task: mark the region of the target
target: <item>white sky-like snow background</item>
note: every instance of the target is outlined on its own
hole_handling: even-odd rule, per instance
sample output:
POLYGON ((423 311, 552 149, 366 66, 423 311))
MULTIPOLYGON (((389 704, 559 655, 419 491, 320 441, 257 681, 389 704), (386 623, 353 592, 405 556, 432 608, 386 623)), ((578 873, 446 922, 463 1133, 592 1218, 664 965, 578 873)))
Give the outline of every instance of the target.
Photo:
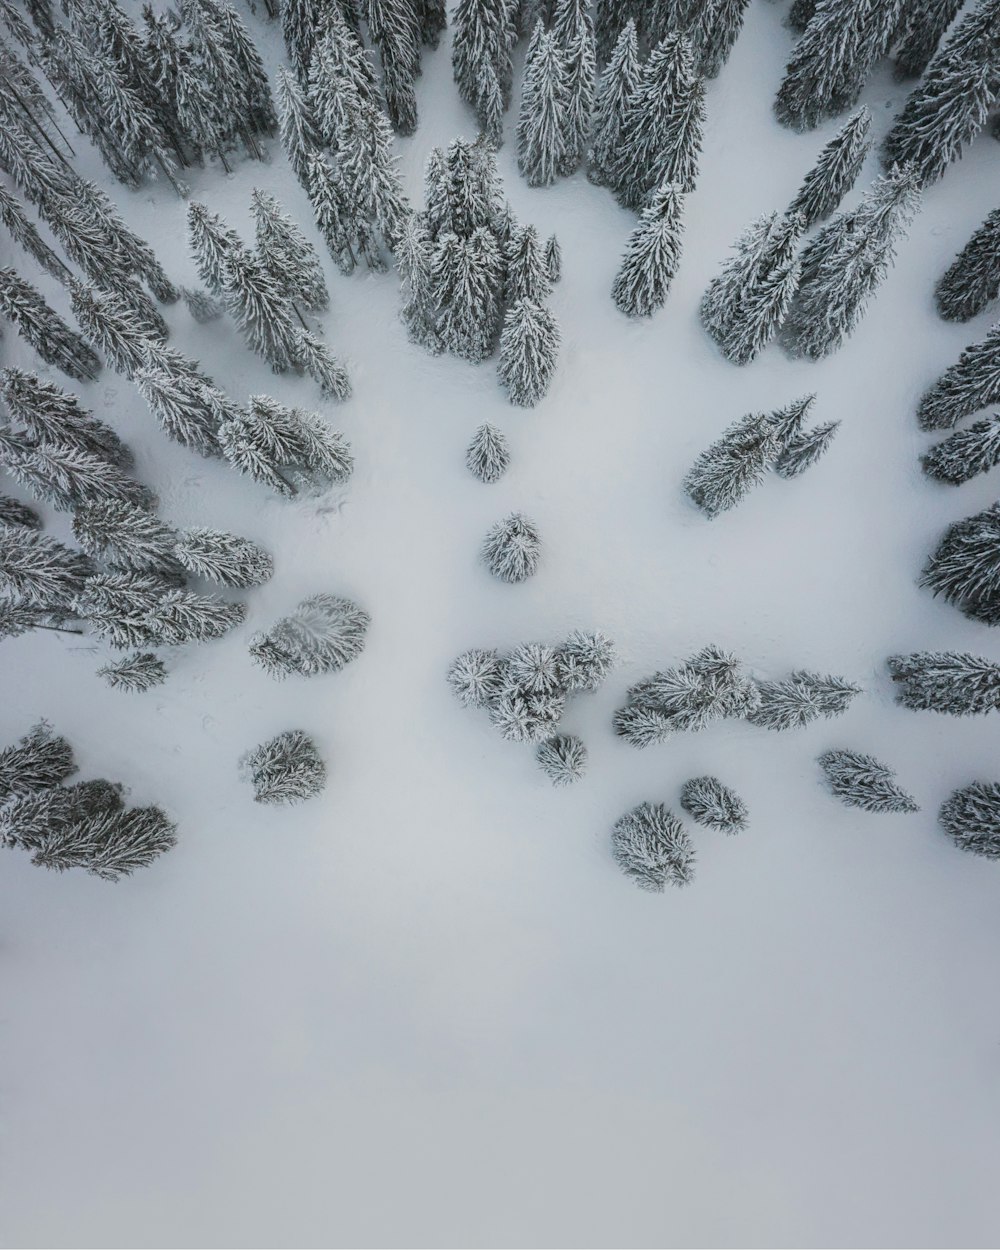
MULTIPOLYGON (((684 257, 665 309, 648 322, 629 323, 610 302, 610 284, 634 218, 580 175, 534 191, 516 176, 512 110, 499 166, 517 216, 561 241, 564 275, 551 300, 565 339, 551 394, 531 412, 509 407, 489 365, 423 355, 397 322, 398 275, 328 274, 332 299, 324 334, 349 364, 356 394, 345 406, 322 405, 309 379, 275 378, 225 320, 198 327, 180 304, 167 310, 173 342, 238 398, 256 390, 324 412, 353 442, 357 473, 342 493, 291 504, 165 440, 131 384, 108 370, 78 393, 128 440, 168 522, 222 526, 262 542, 276 557, 274 581, 247 594, 249 621, 222 641, 178 651, 166 686, 136 697, 109 691, 95 674, 103 648, 46 634, 3 644, 0 742, 10 743, 43 714, 74 743, 82 773, 126 782, 132 803, 160 802, 179 822, 179 847, 123 884, 42 872, 11 851, 0 864, 0 1242, 7 1246, 995 1245, 1000 1224, 999 866, 956 850, 935 824, 938 805, 955 786, 1000 778, 997 723, 911 712, 893 705, 885 655, 951 646, 1000 659, 997 637, 915 586, 921 564, 947 524, 995 501, 995 474, 952 489, 923 478, 914 406, 925 387, 992 323, 989 312, 962 326, 935 317, 932 284, 998 200, 1000 147, 987 135, 934 187, 859 332, 824 363, 791 362, 775 347, 743 370, 722 361, 696 320, 698 298, 741 229, 759 213, 784 207, 838 122, 799 136, 774 123, 770 106, 792 43, 781 5, 754 0, 730 61, 711 87, 699 187, 687 202, 684 257), (553 791, 526 747, 503 743, 483 714, 461 708, 443 680, 449 661, 465 647, 558 639, 574 627, 603 629, 617 641, 622 661, 599 693, 572 698, 563 723, 590 748, 590 773, 570 791, 553 791), (632 681, 713 641, 737 651, 762 678, 809 666, 865 685, 847 716, 781 735, 730 721, 638 753, 614 737, 609 719, 632 681), (735 510, 709 523, 687 503, 679 483, 697 453, 746 410, 776 407, 815 389, 814 419, 844 421, 827 457, 796 481, 772 477, 735 510), (751 828, 733 839, 690 825, 699 858, 692 886, 660 896, 640 893, 612 863, 608 833, 618 815, 646 798, 676 807, 684 780, 713 771, 748 801, 751 828), (247 636, 317 590, 350 595, 373 614, 366 652, 340 675, 277 684, 249 662, 247 636), (243 751, 293 726, 313 734, 331 768, 327 791, 299 809, 258 808, 236 770, 243 751), (840 745, 880 755, 923 806, 916 816, 868 815, 842 807, 822 788, 816 755, 840 745), (521 587, 498 584, 476 562, 481 535, 512 509, 536 520, 545 546, 539 573, 521 587), (463 450, 483 419, 508 433, 514 463, 500 483, 486 488, 466 473, 463 450)), ((408 189, 417 200, 430 147, 475 130, 452 82, 448 38, 424 57, 417 134, 397 144, 408 189)), ((307 203, 274 141, 271 164, 190 172, 192 191, 250 239, 249 189, 271 189, 318 245, 307 203)), ((171 278, 192 283, 181 203, 167 187, 109 188, 131 224, 153 243, 171 278)), ((865 91, 880 138, 906 95, 883 65, 865 91)), ((282 55, 279 27, 246 16, 273 72, 282 55)), ((61 290, 18 252, 11 261, 63 309, 61 290)), ((0 346, 5 363, 36 363, 11 331, 0 346)), ((110 183, 81 139, 81 167, 110 183)), ((44 509, 48 532, 66 535, 67 519, 44 509)), ((848 205, 879 170, 872 155, 848 205)))

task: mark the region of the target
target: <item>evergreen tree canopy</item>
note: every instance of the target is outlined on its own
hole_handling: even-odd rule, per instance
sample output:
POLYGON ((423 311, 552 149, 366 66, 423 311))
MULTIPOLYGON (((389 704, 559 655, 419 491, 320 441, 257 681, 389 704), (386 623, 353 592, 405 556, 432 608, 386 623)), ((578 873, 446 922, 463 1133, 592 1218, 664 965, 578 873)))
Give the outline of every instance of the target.
POLYGON ((668 883, 675 886, 687 885, 693 879, 695 855, 690 837, 678 820, 664 805, 644 802, 621 817, 612 830, 612 853, 621 870, 640 888, 661 893, 668 883))
POLYGON ((917 652, 904 655, 889 656, 887 663, 893 682, 897 684, 896 701, 912 710, 929 710, 952 715, 977 715, 1000 709, 1000 665, 970 653, 950 652, 917 652))
POLYGON ((943 318, 955 321, 966 321, 980 312, 1000 295, 1000 208, 991 213, 983 224, 973 235, 937 284, 935 295, 938 311, 943 318))

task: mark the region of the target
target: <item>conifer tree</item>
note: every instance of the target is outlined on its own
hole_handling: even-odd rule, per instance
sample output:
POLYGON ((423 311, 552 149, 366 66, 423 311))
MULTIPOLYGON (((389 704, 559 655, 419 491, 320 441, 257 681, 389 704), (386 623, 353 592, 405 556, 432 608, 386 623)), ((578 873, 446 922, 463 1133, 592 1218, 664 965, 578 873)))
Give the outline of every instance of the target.
POLYGON ((500 341, 500 356, 498 364, 498 377, 513 404, 524 407, 534 406, 547 393, 556 364, 561 336, 555 319, 549 310, 527 299, 521 299, 510 306, 505 316, 500 341))
POLYGON ((194 320, 200 324, 205 324, 220 319, 225 310, 223 305, 203 290, 183 287, 181 291, 181 295, 187 308, 194 320))
POLYGON ((680 798, 681 807, 700 824, 731 835, 737 834, 746 828, 749 816, 746 805, 736 792, 712 775, 689 779, 683 786, 680 798))
POLYGON ((817 359, 834 352, 853 331, 865 313, 868 302, 894 262, 896 246, 919 207, 920 194, 916 169, 910 164, 874 181, 860 205, 852 212, 839 214, 813 238, 802 254, 800 284, 783 328, 785 344, 792 355, 817 359))
POLYGON ((996 61, 1000 53, 1000 0, 981 0, 955 27, 944 48, 934 56, 920 84, 914 89, 882 144, 882 159, 886 170, 898 163, 913 162, 922 186, 941 178, 951 162, 958 160, 986 122, 998 94, 996 61))
POLYGON ((800 670, 784 681, 758 682, 759 702, 746 717, 750 722, 761 727, 779 731, 802 727, 820 717, 830 718, 844 714, 851 702, 861 691, 859 687, 836 676, 800 670))
POLYGON ((411 214, 407 220, 396 253, 403 293, 403 302, 400 314, 411 341, 438 355, 444 347, 436 327, 437 315, 432 282, 433 251, 426 222, 421 214, 411 214))
POLYGON ((192 575, 202 577, 226 587, 242 589, 265 584, 273 574, 273 560, 268 552, 248 539, 227 532, 201 527, 194 527, 183 530, 173 548, 175 559, 192 575))
POLYGON ((524 514, 514 513, 499 522, 491 528, 482 544, 481 555, 491 573, 502 581, 509 583, 518 583, 533 575, 538 566, 541 550, 540 538, 536 526, 524 514))
POLYGON ((86 578, 73 601, 73 612, 85 620, 98 637, 105 639, 116 648, 138 647, 161 641, 148 618, 161 598, 176 586, 175 582, 156 575, 112 568, 109 572, 95 572, 86 578))
MULTIPOLYGON (((272 135, 278 123, 264 65, 256 46, 245 25, 234 7, 225 0, 211 0, 210 4, 202 4, 208 11, 208 25, 212 35, 221 45, 235 69, 232 100, 242 130, 251 134, 272 135)), ((257 155, 251 140, 247 145, 252 155, 257 155)))
POLYGON ((1000 413, 956 432, 936 445, 921 457, 922 468, 929 477, 954 485, 962 484, 1000 464, 1000 413))
POLYGON ((338 671, 358 656, 364 648, 366 632, 370 624, 370 615, 349 599, 328 594, 317 594, 301 602, 290 616, 280 619, 270 630, 252 635, 249 646, 251 658, 271 676, 280 679, 293 673, 308 676, 338 671))
POLYGON ((509 103, 512 78, 511 53, 518 35, 515 20, 516 8, 507 0, 458 0, 452 16, 453 29, 452 60, 454 76, 460 95, 476 112, 481 125, 485 125, 483 88, 486 80, 485 70, 489 66, 500 89, 505 110, 509 103))
POLYGON ((983 714, 1000 709, 1000 665, 970 653, 952 652, 917 652, 911 654, 889 656, 887 663, 893 682, 897 683, 896 701, 905 707, 915 710, 929 710, 957 716, 983 714))
POLYGON ((832 440, 840 426, 841 421, 833 421, 815 426, 811 429, 793 432, 784 442, 783 449, 774 462, 774 469, 779 476, 788 479, 799 475, 818 461, 828 449, 832 440))
POLYGON ((960 849, 992 859, 1000 859, 1000 784, 976 782, 953 792, 941 807, 938 818, 940 824, 960 849))
POLYGON ((218 430, 219 418, 219 395, 196 378, 172 375, 165 370, 149 363, 136 370, 133 379, 138 389, 160 426, 169 438, 206 457, 218 456, 220 449, 218 430))
POLYGON ((279 10, 282 33, 289 59, 298 78, 302 83, 306 80, 317 36, 323 29, 322 8, 318 0, 279 0, 279 10))
POLYGON ((554 233, 547 241, 545 252, 545 260, 550 282, 555 283, 561 279, 562 265, 561 251, 557 237, 554 233))
POLYGON ((519 170, 531 186, 551 185, 561 170, 567 158, 565 144, 568 97, 565 66, 554 33, 546 33, 539 24, 533 33, 526 60, 517 132, 519 170))
POLYGON ((151 492, 120 468, 104 459, 75 447, 45 442, 35 443, 5 432, 0 432, 0 465, 39 500, 49 503, 58 510, 68 511, 84 504, 116 499, 147 507, 152 501, 151 492))
POLYGON ((497 651, 493 649, 473 648, 463 653, 454 660, 449 669, 447 679, 451 689, 464 706, 482 708, 488 707, 500 694, 503 687, 503 669, 497 651))
POLYGON ((100 369, 100 361, 88 345, 45 301, 36 288, 22 278, 12 268, 0 269, 0 314, 13 324, 19 333, 46 363, 52 364, 69 376, 79 380, 95 379, 100 369))
POLYGON ((595 690, 602 684, 617 659, 614 642, 600 631, 587 632, 576 629, 554 650, 560 688, 569 693, 595 690))
POLYGON ((698 6, 691 30, 692 43, 695 50, 695 71, 705 78, 716 78, 730 55, 741 30, 749 0, 714 0, 698 6))
POLYGON ((0 219, 12 240, 24 249, 38 263, 41 268, 59 281, 64 283, 71 272, 65 264, 45 242, 34 225, 28 218, 18 200, 4 188, 0 186, 0 219))
POLYGON ((80 867, 104 880, 114 882, 149 864, 176 844, 175 826, 159 807, 103 810, 87 814, 74 821, 50 825, 32 853, 32 862, 36 865, 59 871, 80 867))
POLYGON ((187 219, 189 248, 202 281, 215 296, 222 297, 226 294, 227 266, 233 258, 242 255, 246 250, 237 233, 226 226, 222 218, 216 214, 210 212, 204 204, 193 202, 188 207, 187 219))
POLYGON ((990 625, 1000 624, 1000 504, 995 504, 986 510, 951 525, 924 567, 919 583, 958 608, 967 616, 990 625))
POLYGON ((0 526, 9 527, 22 527, 33 530, 40 530, 42 526, 41 518, 32 508, 13 498, 5 495, 0 495, 0 526))
POLYGON ((0 371, 0 395, 7 407, 11 418, 24 427, 32 440, 69 446, 91 454, 121 468, 127 468, 133 463, 130 450, 110 427, 97 420, 82 406, 77 398, 54 384, 40 379, 36 374, 10 368, 0 371))
POLYGON ((616 733, 631 744, 640 748, 662 740, 675 731, 699 731, 717 719, 734 716, 748 716, 759 699, 759 693, 738 658, 713 644, 706 647, 677 667, 655 673, 629 689, 627 705, 617 710, 613 722, 616 733))
POLYGON ((153 339, 148 326, 139 314, 118 294, 99 290, 91 284, 85 284, 73 279, 70 283, 70 297, 72 310, 87 339, 104 354, 107 364, 130 379, 144 365, 153 339))
POLYGON ((326 398, 342 402, 351 396, 351 384, 346 368, 332 353, 323 341, 309 331, 295 332, 294 341, 295 360, 320 386, 321 394, 326 398))
POLYGON ((563 175, 573 174, 586 155, 589 144, 596 74, 595 38, 589 3, 584 0, 557 0, 553 24, 553 34, 564 59, 565 101, 563 112, 562 156, 559 171, 563 175))
MULTIPOLYGON (((641 68, 635 21, 630 18, 621 31, 611 56, 601 77, 596 96, 593 126, 593 144, 590 154, 590 180, 599 185, 612 185, 612 172, 619 158, 623 142, 626 118, 630 116, 633 100, 641 79, 641 68)), ((597 12, 600 20, 601 6, 597 12)))
POLYGON ((439 238, 432 264, 432 288, 434 300, 439 310, 439 331, 446 349, 474 363, 484 360, 494 351, 498 326, 500 289, 502 276, 502 258, 494 236, 486 227, 479 227, 467 240, 451 234, 439 238))
POLYGON ((175 531, 146 509, 124 501, 109 500, 84 506, 76 510, 73 520, 74 534, 82 549, 91 557, 119 568, 157 575, 166 580, 179 580, 183 574, 183 568, 174 550, 178 540, 175 531))
POLYGON ((953 427, 961 418, 977 412, 1000 399, 1000 322, 990 330, 985 339, 966 348, 961 354, 958 361, 947 369, 921 399, 918 409, 918 420, 922 429, 929 430, 953 427))
POLYGON ((319 311, 328 307, 329 297, 318 254, 273 196, 256 187, 251 196, 251 210, 255 220, 257 249, 262 262, 284 296, 309 311, 319 311))
POLYGON ((171 589, 161 596, 147 615, 145 623, 150 630, 153 640, 170 645, 180 645, 191 642, 200 642, 218 638, 243 622, 246 612, 245 604, 224 601, 212 596, 199 595, 185 589, 171 589))
POLYGON ((367 16, 369 32, 372 42, 379 50, 383 72, 383 90, 390 120, 399 134, 410 135, 417 125, 417 109, 414 90, 415 80, 420 71, 420 26, 414 0, 367 0, 367 16))
POLYGON ((611 59, 624 27, 631 21, 635 21, 632 12, 633 6, 631 0, 597 0, 595 23, 595 46, 597 62, 601 65, 608 63, 611 59))
POLYGON ((34 607, 59 614, 68 611, 93 569, 87 557, 44 534, 20 526, 0 530, 0 588, 29 607, 34 607))
POLYGON ((447 28, 446 0, 416 0, 415 5, 420 32, 421 40, 424 44, 435 49, 439 45, 440 33, 447 28))
POLYGON ((844 195, 854 186, 870 146, 869 134, 871 122, 871 112, 866 104, 853 115, 822 150, 816 163, 807 175, 788 210, 788 215, 799 214, 804 220, 806 230, 830 216, 839 206, 844 195))
POLYGON ((291 306, 263 264, 255 255, 244 251, 230 254, 224 264, 224 283, 227 307, 250 349, 268 361, 275 373, 285 372, 296 360, 295 330, 291 306))
POLYGON ((294 803, 310 798, 321 792, 326 783, 326 768, 312 739, 301 730, 291 730, 278 735, 249 753, 242 762, 253 787, 255 801, 263 803, 294 803))
POLYGON ((339 177, 327 159, 315 153, 308 156, 306 162, 309 194, 318 227, 336 264, 342 273, 350 274, 356 265, 356 258, 348 232, 349 209, 345 197, 345 190, 339 177))
POLYGON ((698 457, 684 480, 684 489, 693 502, 711 519, 735 506, 756 486, 762 482, 766 470, 780 452, 781 442, 773 421, 768 415, 752 412, 731 425, 720 438, 698 457))
POLYGON ((908 813, 920 810, 915 800, 896 783, 894 771, 870 755, 849 750, 832 750, 821 755, 818 760, 825 774, 831 792, 846 805, 871 812, 908 813))
POLYGON ((935 52, 944 33, 962 7, 962 0, 906 0, 900 24, 895 36, 895 74, 897 78, 915 78, 921 76, 935 52))
POLYGON ((242 472, 286 495, 297 494, 296 479, 315 489, 345 482, 353 470, 353 459, 347 441, 315 414, 286 408, 265 395, 250 396, 248 408, 235 413, 219 427, 219 436, 225 456, 242 472))
POLYGON ((672 280, 678 268, 681 252, 683 196, 677 184, 664 183, 653 196, 648 207, 641 213, 639 226, 630 235, 622 262, 613 284, 612 297, 621 311, 629 316, 650 316, 664 304, 672 280))
POLYGON ((15 797, 20 797, 49 790, 59 785, 78 770, 70 743, 63 737, 56 734, 45 720, 39 722, 15 744, 0 750, 0 805, 15 797))
POLYGON ((587 760, 587 750, 582 740, 578 736, 567 734, 556 734, 542 741, 536 749, 536 760, 539 766, 555 786, 566 786, 579 779, 586 770, 587 760))
POLYGON ((320 151, 320 139, 317 123, 310 103, 294 75, 282 67, 277 74, 277 96, 280 140, 293 171, 301 184, 308 192, 311 186, 308 171, 308 159, 310 155, 318 155, 320 151))
POLYGON ((466 452, 466 464, 469 470, 477 479, 486 484, 492 484, 501 478, 510 464, 510 454, 506 438, 498 428, 488 423, 483 423, 477 430, 466 452))
POLYGON ((514 228, 510 241, 505 249, 506 269, 505 297, 510 303, 521 299, 528 299, 540 304, 546 300, 551 292, 551 281, 535 227, 530 225, 514 228))
POLYGON ((166 681, 166 669, 162 660, 152 652, 137 652, 98 668, 97 672, 110 688, 130 693, 142 692, 166 681))
POLYGON ((680 887, 693 880, 695 853, 690 837, 678 820, 664 805, 644 802, 621 817, 612 830, 612 853, 619 867, 641 889, 661 893, 668 884, 680 887))
POLYGON ((226 157, 228 137, 221 115, 219 99, 210 86, 204 74, 204 67, 186 56, 178 66, 175 88, 178 119, 200 164, 204 164, 205 155, 214 151, 226 173, 232 172, 226 157))
POLYGON ((976 315, 1000 295, 1000 208, 991 213, 983 224, 973 235, 937 284, 934 294, 940 316, 953 321, 965 321, 976 315))

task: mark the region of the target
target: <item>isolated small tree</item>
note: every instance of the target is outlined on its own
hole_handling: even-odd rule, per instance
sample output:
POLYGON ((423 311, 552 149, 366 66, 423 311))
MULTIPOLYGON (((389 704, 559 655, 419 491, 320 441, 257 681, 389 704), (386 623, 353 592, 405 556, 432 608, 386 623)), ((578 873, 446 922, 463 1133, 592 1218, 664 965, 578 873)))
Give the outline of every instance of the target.
POLYGON ((756 486, 762 482, 767 469, 780 452, 780 442, 773 422, 767 414, 751 413, 732 424, 716 442, 700 454, 684 479, 684 489, 693 502, 711 519, 735 506, 756 486))
POLYGON ((483 483, 490 484, 499 480, 509 466, 510 454, 506 438, 498 428, 488 423, 483 423, 477 430, 466 452, 466 464, 470 472, 483 483))
POLYGON ((787 479, 798 476, 818 461, 828 449, 841 423, 840 421, 832 421, 793 434, 785 441, 783 449, 776 459, 773 467, 778 475, 787 479))
POLYGON ((952 793, 939 810, 939 822, 958 848, 991 859, 1000 859, 1000 783, 975 782, 952 793))
POLYGON ((294 673, 307 676, 339 671, 362 652, 370 619, 369 614, 350 600, 339 596, 321 593, 302 601, 291 615, 281 619, 267 631, 252 635, 249 645, 251 658, 273 677, 280 679, 294 673))
POLYGON ((970 653, 952 652, 917 652, 904 655, 889 656, 887 663, 893 682, 897 683, 896 701, 912 710, 929 710, 958 716, 981 714, 1000 709, 1000 665, 970 653))
POLYGON ((166 679, 166 668, 162 660, 151 652, 136 652, 96 670, 110 688, 132 693, 145 691, 163 683, 166 679))
POLYGON ((448 682, 456 696, 464 706, 481 708, 489 706, 500 694, 503 687, 503 667, 497 651, 493 649, 473 648, 464 652, 453 661, 448 672, 448 682))
POLYGON ((623 130, 641 78, 641 68, 635 21, 631 17, 619 33, 611 58, 601 77, 596 96, 593 127, 593 142, 590 154, 590 180, 600 185, 611 183, 611 172, 619 157, 624 135, 623 130))
POLYGON ((530 186, 546 186, 555 181, 567 158, 565 146, 568 93, 565 65, 554 33, 546 33, 539 22, 532 36, 526 60, 517 132, 518 160, 519 169, 530 186))
POLYGON ((483 542, 481 551, 482 557, 491 573, 504 582, 518 583, 533 575, 537 568, 540 558, 541 546, 538 532, 534 524, 522 514, 514 513, 492 527, 483 542))
POLYGON ((862 689, 842 678, 827 674, 800 670, 792 674, 790 678, 782 681, 758 682, 759 702, 746 717, 750 722, 764 728, 781 731, 801 727, 821 717, 832 718, 844 713, 862 689))
POLYGON ((689 835, 679 821, 664 805, 644 802, 621 817, 612 830, 612 853, 620 869, 643 889, 661 893, 667 884, 683 887, 693 879, 695 854, 689 835))
POLYGON ((555 657, 558 670, 560 687, 568 693, 596 690, 604 681, 617 659, 616 649, 612 640, 600 631, 588 632, 577 629, 572 632, 567 639, 555 648, 555 657))
POLYGON ((1000 295, 1000 208, 992 212, 980 228, 975 232, 935 287, 935 298, 939 313, 943 318, 954 321, 966 321, 979 313, 1000 295))
POLYGON ((313 740, 302 730, 290 730, 280 734, 248 753, 243 762, 253 786, 255 801, 261 803, 296 803, 315 796, 326 786, 326 768, 313 740))
POLYGON ((37 374, 12 368, 0 370, 0 392, 12 419, 25 427, 32 440, 73 447, 122 468, 130 467, 132 461, 131 452, 114 430, 94 417, 73 395, 50 382, 41 380, 37 374))
POLYGON ((139 572, 157 574, 168 579, 180 578, 182 570, 173 550, 178 538, 174 530, 146 509, 124 501, 109 500, 77 508, 73 518, 73 532, 83 550, 94 559, 139 572))
POLYGON ((555 369, 561 336, 555 319, 549 310, 529 300, 523 299, 513 304, 506 313, 500 340, 500 356, 498 366, 498 376, 512 403, 524 407, 534 406, 547 392, 555 369))
POLYGON ((797 213, 803 218, 805 231, 830 216, 839 206, 843 198, 855 184, 870 146, 871 111, 866 104, 855 114, 822 149, 816 163, 807 175, 787 211, 789 216, 797 213))
POLYGON ((205 578, 223 586, 241 589, 265 584, 273 574, 273 560, 269 553, 248 539, 227 532, 201 527, 192 527, 182 531, 174 547, 174 553, 177 560, 190 574, 205 578))
POLYGON ((588 753, 585 744, 578 736, 567 734, 556 734, 540 743, 536 749, 536 760, 539 766, 554 785, 565 786, 579 779, 586 770, 588 753))
POLYGON ((630 236, 622 262, 612 287, 612 297, 620 310, 629 316, 650 316, 664 304, 672 280, 678 268, 681 252, 683 197, 678 185, 667 183, 659 188, 640 217, 640 223, 630 236))
POLYGON ((919 583, 959 608, 965 615, 991 625, 1000 624, 1000 502, 983 511, 951 525, 924 567, 919 583))
POLYGON ((937 50, 941 38, 952 21, 962 7, 963 0, 911 0, 904 6, 900 24, 895 37, 895 77, 900 78, 916 78, 923 74, 931 58, 937 50))
POLYGON ((743 831, 747 826, 749 815, 746 805, 736 792, 712 775, 689 779, 682 788, 680 799, 681 807, 700 824, 732 835, 743 831))
POLYGON ((88 345, 45 301, 39 292, 12 269, 0 269, 0 315, 12 323, 18 332, 46 363, 54 365, 69 376, 81 380, 93 380, 100 370, 99 358, 88 345))
POLYGON ((831 792, 846 805, 873 812, 908 813, 920 810, 915 800, 896 783, 894 771, 872 756, 849 750, 831 750, 820 756, 818 761, 824 772, 831 792))
POLYGON ((955 485, 962 484, 1000 464, 1000 413, 977 422, 952 434, 921 457, 921 463, 925 473, 936 480, 955 485))
POLYGON ((0 529, 0 588, 29 607, 36 607, 49 612, 63 613, 69 610, 92 570, 91 562, 85 555, 68 547, 45 534, 19 526, 0 529))
POLYGON ((65 738, 55 734, 48 722, 40 721, 15 744, 0 751, 0 805, 15 796, 24 796, 56 787, 77 771, 71 746, 65 738))
POLYGON ((957 363, 947 369, 921 399, 917 413, 920 426, 926 430, 950 428, 960 420, 1000 400, 1000 322, 990 330, 985 339, 966 348, 961 354, 957 363))
POLYGON ((255 218, 257 249, 263 264, 285 297, 309 311, 323 310, 329 306, 329 296, 318 254, 289 216, 282 209, 274 197, 256 187, 251 196, 251 210, 255 218))

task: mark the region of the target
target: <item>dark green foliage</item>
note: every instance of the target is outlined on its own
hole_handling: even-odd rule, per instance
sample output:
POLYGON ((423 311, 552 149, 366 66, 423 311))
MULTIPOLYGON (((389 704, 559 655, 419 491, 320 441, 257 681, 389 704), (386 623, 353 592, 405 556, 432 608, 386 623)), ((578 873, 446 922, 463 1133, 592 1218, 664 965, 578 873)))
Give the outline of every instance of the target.
POLYGON ((700 824, 732 835, 740 832, 746 828, 749 815, 746 805, 736 792, 712 775, 689 779, 682 788, 680 799, 681 807, 700 824))
POLYGON ((896 784, 894 771, 872 756, 849 750, 833 750, 825 753, 818 760, 825 774, 831 792, 847 806, 871 812, 910 813, 919 810, 915 800, 896 784))
POLYGON ((913 710, 929 710, 952 715, 970 715, 983 714, 1000 708, 1000 665, 970 653, 952 652, 918 652, 910 654, 890 656, 886 662, 895 684, 897 702, 913 710))
POLYGON ((976 782, 952 793, 939 810, 939 822, 958 848, 991 859, 1000 859, 1000 784, 976 782))
POLYGON ((291 730, 282 733, 258 747, 246 756, 244 763, 253 787, 255 802, 276 804, 301 802, 320 793, 326 784, 326 767, 312 739, 302 730, 291 730))
POLYGON ((620 818, 612 830, 612 853, 620 869, 642 889, 661 893, 667 884, 683 887, 693 879, 695 855, 689 836, 679 821, 664 805, 644 802, 620 818))

